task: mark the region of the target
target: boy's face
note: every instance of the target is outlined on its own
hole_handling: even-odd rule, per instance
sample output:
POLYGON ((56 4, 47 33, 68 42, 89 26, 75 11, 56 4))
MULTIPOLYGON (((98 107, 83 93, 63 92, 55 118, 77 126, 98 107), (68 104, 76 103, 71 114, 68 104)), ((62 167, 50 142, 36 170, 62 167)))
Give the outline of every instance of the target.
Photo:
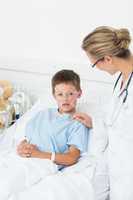
POLYGON ((82 90, 78 91, 77 90, 73 84, 69 83, 60 83, 55 86, 54 95, 55 99, 57 102, 60 113, 66 113, 75 112, 75 111, 77 100, 81 95, 81 91, 82 90))

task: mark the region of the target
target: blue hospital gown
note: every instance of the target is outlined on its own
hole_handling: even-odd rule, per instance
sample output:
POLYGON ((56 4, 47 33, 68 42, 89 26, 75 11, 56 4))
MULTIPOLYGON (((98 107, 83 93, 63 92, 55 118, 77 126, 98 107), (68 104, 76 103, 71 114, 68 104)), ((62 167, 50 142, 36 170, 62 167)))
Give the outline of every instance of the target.
POLYGON ((31 144, 33 144, 37 145, 37 146, 40 151, 49 152, 62 153, 67 152, 70 145, 72 145, 79 149, 81 153, 86 152, 87 150, 89 133, 89 129, 87 128, 81 123, 75 120, 73 120, 70 114, 60 114, 56 108, 52 108, 42 111, 40 111, 34 118, 30 120, 26 127, 26 137, 31 144))

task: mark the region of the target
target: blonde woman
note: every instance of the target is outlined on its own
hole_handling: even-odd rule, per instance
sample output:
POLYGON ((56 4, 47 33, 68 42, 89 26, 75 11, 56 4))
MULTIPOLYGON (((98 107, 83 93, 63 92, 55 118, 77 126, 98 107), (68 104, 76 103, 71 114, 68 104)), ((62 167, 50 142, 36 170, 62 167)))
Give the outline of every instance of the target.
POLYGON ((97 119, 93 119, 85 114, 81 113, 75 114, 75 118, 83 123, 88 127, 96 127, 99 132, 104 130, 108 137, 108 146, 107 144, 108 160, 109 175, 110 185, 110 200, 133 200, 133 192, 132 188, 133 182, 133 57, 129 47, 131 41, 131 37, 128 29, 124 28, 119 29, 110 27, 103 26, 97 28, 86 36, 83 41, 82 46, 83 49, 86 53, 93 67, 95 66, 101 70, 105 71, 112 75, 116 73, 116 72, 120 72, 118 78, 114 84, 112 98, 108 107, 108 112, 106 117, 102 121, 103 126, 98 127, 97 119))

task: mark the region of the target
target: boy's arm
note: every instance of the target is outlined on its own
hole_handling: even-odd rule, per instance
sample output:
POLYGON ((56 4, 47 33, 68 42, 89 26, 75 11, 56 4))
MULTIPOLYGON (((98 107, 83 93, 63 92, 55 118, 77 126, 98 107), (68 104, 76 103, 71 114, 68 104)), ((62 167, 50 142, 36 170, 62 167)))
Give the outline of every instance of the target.
MULTIPOLYGON (((80 153, 85 152, 87 149, 87 144, 88 138, 89 132, 88 134, 88 129, 80 123, 76 121, 75 122, 71 128, 69 130, 70 135, 69 133, 67 144, 69 148, 68 148, 67 152, 63 153, 56 153, 55 156, 55 163, 61 165, 70 165, 75 164, 80 156, 80 153)), ((18 152, 20 156, 27 157, 33 157, 43 159, 51 159, 52 153, 53 152, 43 152, 38 149, 37 146, 32 146, 30 147, 31 143, 28 147, 28 144, 24 150, 25 151, 20 151, 18 152)))
POLYGON ((62 165, 66 165, 66 166, 75 164, 78 160, 80 156, 80 150, 73 146, 70 146, 68 150, 69 151, 63 154, 57 153, 55 156, 55 163, 58 164, 62 165))
MULTIPOLYGON (((79 150, 75 147, 74 146, 70 146, 68 150, 68 152, 64 153, 57 153, 55 154, 55 158, 54 162, 59 165, 64 165, 66 166, 74 164, 77 162, 80 156, 80 150, 79 150)), ((30 153, 30 157, 34 157, 42 159, 51 159, 52 153, 39 151, 37 148, 32 149, 29 153, 30 153)))
MULTIPOLYGON (((57 153, 55 154, 55 158, 54 162, 59 165, 63 165, 66 166, 75 164, 78 160, 80 156, 80 150, 79 150, 75 147, 74 146, 70 146, 68 150, 68 152, 64 153, 57 153)), ((37 149, 38 148, 34 145, 29 144, 27 143, 26 145, 26 143, 22 145, 24 147, 22 148, 18 148, 17 150, 18 154, 22 157, 31 157, 43 159, 49 159, 51 160, 52 153, 50 152, 43 152, 37 149)))

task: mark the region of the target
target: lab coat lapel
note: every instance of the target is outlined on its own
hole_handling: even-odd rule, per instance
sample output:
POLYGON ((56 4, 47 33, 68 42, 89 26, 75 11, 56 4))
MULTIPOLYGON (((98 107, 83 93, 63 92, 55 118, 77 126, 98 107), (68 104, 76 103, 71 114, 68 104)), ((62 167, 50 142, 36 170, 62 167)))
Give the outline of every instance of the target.
POLYGON ((125 83, 123 86, 121 90, 120 89, 121 81, 121 77, 114 91, 113 92, 112 98, 110 103, 109 110, 107 118, 107 125, 112 126, 117 119, 117 118, 119 115, 122 105, 123 101, 121 100, 124 98, 119 97, 119 96, 121 92, 121 91, 125 85, 125 83))

